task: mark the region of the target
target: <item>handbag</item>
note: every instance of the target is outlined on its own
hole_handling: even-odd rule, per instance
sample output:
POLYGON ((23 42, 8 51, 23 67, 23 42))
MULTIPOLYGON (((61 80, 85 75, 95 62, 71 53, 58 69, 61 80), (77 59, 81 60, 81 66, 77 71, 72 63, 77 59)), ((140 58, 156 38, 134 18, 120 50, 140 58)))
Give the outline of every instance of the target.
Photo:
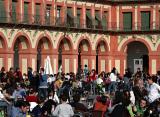
POLYGON ((111 82, 110 78, 107 78, 105 83, 108 84, 112 83, 111 82))

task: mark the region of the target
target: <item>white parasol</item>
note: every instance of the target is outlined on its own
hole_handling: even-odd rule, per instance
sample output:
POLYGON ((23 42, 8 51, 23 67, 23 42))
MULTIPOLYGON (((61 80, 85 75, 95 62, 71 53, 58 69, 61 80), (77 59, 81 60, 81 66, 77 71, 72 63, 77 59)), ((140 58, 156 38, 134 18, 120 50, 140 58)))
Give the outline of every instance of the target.
POLYGON ((53 74, 52 65, 51 67, 50 57, 48 55, 47 58, 46 57, 44 66, 45 74, 53 74))

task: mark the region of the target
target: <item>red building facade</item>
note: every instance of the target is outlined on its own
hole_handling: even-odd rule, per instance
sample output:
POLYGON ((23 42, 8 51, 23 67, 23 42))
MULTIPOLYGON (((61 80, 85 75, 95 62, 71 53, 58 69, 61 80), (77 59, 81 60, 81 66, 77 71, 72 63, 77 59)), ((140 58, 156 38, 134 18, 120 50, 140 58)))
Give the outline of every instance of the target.
POLYGON ((132 3, 128 2, 110 2, 100 3, 75 1, 51 0, 0 0, 0 48, 0 67, 4 66, 7 70, 11 67, 20 67, 23 73, 27 72, 27 67, 31 67, 35 70, 44 66, 44 60, 50 55, 52 67, 55 74, 61 66, 64 72, 77 72, 78 68, 79 67, 83 68, 86 63, 90 69, 95 69, 99 72, 104 71, 109 72, 115 66, 122 75, 124 72, 125 68, 130 67, 133 73, 135 72, 136 64, 142 64, 141 69, 152 74, 156 74, 156 71, 160 69, 159 65, 160 63, 160 11, 160 3, 146 2, 136 2, 132 3))

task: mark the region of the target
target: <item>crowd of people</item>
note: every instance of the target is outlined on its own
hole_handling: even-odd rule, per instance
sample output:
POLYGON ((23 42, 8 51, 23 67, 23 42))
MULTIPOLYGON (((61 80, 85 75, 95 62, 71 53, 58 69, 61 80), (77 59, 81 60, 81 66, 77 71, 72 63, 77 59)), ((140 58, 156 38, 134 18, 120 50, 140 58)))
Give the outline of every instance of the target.
POLYGON ((102 71, 100 74, 96 74, 96 70, 89 70, 86 64, 83 69, 79 70, 78 74, 70 73, 63 73, 63 71, 59 72, 56 74, 46 74, 44 68, 40 68, 39 72, 31 70, 33 69, 28 66, 28 72, 23 75, 18 67, 15 71, 12 67, 9 71, 6 71, 4 67, 1 68, 0 75, 0 117, 160 117, 160 71, 158 71, 156 75, 150 75, 143 72, 138 68, 136 73, 131 73, 129 69, 125 69, 125 74, 122 76, 119 74, 116 68, 113 68, 112 71, 107 73, 102 71))

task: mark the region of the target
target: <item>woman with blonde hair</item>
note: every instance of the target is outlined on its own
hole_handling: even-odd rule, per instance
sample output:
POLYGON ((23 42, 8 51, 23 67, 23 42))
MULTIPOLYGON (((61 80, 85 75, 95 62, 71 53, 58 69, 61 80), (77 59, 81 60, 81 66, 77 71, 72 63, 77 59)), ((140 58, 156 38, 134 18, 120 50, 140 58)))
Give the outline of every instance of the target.
POLYGON ((146 90, 145 89, 143 84, 143 80, 139 78, 135 78, 134 81, 134 85, 132 89, 135 96, 135 100, 136 102, 134 103, 138 104, 140 102, 140 98, 141 100, 145 95, 146 90))

